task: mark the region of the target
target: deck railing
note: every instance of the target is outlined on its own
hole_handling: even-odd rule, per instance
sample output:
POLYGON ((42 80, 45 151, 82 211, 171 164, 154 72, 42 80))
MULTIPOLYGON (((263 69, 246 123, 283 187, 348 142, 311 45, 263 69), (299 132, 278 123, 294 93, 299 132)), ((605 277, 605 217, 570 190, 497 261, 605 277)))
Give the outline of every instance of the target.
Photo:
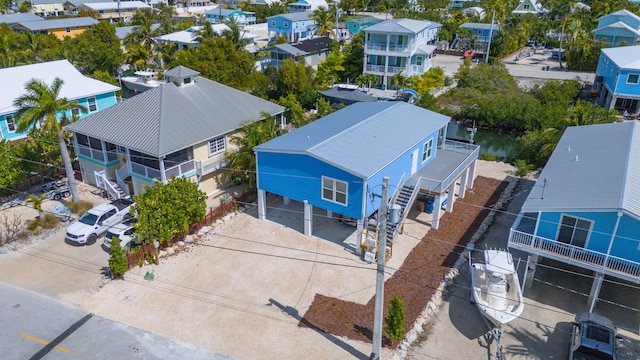
POLYGON ((146 178, 151 179, 160 180, 160 171, 157 169, 146 166, 132 161, 131 164, 131 172, 135 174, 140 175, 146 178))
POLYGON ((196 162, 196 166, 198 175, 203 176, 215 171, 225 166, 229 163, 224 153, 223 154, 216 156, 206 160, 196 162))
POLYGON ((640 282, 640 263, 614 256, 575 246, 513 229, 511 229, 508 244, 508 246, 563 262, 572 264, 609 275, 638 283, 640 282))
POLYGON ((196 165, 195 160, 189 160, 187 161, 169 168, 165 170, 165 175, 167 180, 171 179, 172 176, 179 177, 184 176, 188 173, 193 171, 196 169, 196 165))

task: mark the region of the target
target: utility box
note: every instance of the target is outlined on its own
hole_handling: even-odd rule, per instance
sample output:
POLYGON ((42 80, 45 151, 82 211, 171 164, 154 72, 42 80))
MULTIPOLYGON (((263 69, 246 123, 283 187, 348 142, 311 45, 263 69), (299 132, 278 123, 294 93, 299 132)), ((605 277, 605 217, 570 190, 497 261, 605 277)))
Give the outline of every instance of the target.
POLYGON ((390 206, 389 217, 389 222, 393 224, 395 224, 399 222, 400 213, 401 209, 401 206, 397 204, 394 204, 390 206))

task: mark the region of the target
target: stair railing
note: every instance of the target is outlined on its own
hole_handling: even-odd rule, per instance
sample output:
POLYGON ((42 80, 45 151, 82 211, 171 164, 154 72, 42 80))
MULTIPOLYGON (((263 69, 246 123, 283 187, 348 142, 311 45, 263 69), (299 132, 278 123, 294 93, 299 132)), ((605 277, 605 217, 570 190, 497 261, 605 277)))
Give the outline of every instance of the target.
POLYGON ((126 163, 125 165, 116 170, 116 180, 118 185, 127 195, 131 195, 129 192, 129 188, 127 184, 124 181, 125 178, 129 176, 129 172, 126 163))
POLYGON ((399 221, 395 225, 392 233, 387 235, 392 243, 394 242, 396 237, 398 234, 402 224, 406 219, 408 215, 409 211, 413 204, 416 198, 420 188, 419 186, 415 186, 405 206, 401 210, 399 221))
POLYGON ((105 170, 100 171, 96 171, 94 172, 96 179, 96 185, 100 188, 106 190, 109 195, 115 200, 122 198, 119 193, 111 183, 107 179, 105 170))

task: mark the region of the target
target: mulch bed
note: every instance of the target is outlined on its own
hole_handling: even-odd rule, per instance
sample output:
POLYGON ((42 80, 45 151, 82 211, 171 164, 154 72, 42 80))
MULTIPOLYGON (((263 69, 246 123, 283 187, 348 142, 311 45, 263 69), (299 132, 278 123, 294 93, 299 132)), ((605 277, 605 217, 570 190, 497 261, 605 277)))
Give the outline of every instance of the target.
MULTIPOLYGON (((409 331, 435 292, 440 283, 458 258, 471 237, 490 211, 481 207, 493 205, 507 186, 506 182, 477 176, 472 190, 467 192, 465 198, 456 201, 453 212, 444 214, 437 230, 431 229, 407 257, 398 271, 385 282, 384 309, 384 317, 388 315, 388 304, 395 293, 404 303, 406 316, 405 333, 409 331)), ((364 305, 316 294, 314 300, 299 324, 302 327, 308 327, 332 334, 366 342, 372 342, 374 305, 375 297, 373 297, 364 305)), ((391 341, 383 332, 383 345, 395 347, 400 343, 397 341, 391 341)))

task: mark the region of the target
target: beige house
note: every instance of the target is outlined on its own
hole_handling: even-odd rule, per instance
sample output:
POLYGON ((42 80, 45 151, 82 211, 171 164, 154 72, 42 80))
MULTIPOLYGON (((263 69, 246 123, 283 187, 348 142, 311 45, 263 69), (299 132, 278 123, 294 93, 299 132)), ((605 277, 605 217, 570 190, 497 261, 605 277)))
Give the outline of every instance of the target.
POLYGON ((245 124, 262 119, 262 112, 275 116, 284 127, 283 107, 265 100, 199 76, 198 72, 181 66, 165 72, 167 83, 139 94, 122 103, 65 127, 74 133, 74 148, 78 158, 84 182, 105 189, 114 198, 142 193, 145 186, 152 186, 157 182, 167 183, 174 176, 187 178, 199 184, 200 189, 209 195, 213 194, 230 182, 230 171, 227 167, 226 153, 235 150, 229 138, 238 133, 245 124))

